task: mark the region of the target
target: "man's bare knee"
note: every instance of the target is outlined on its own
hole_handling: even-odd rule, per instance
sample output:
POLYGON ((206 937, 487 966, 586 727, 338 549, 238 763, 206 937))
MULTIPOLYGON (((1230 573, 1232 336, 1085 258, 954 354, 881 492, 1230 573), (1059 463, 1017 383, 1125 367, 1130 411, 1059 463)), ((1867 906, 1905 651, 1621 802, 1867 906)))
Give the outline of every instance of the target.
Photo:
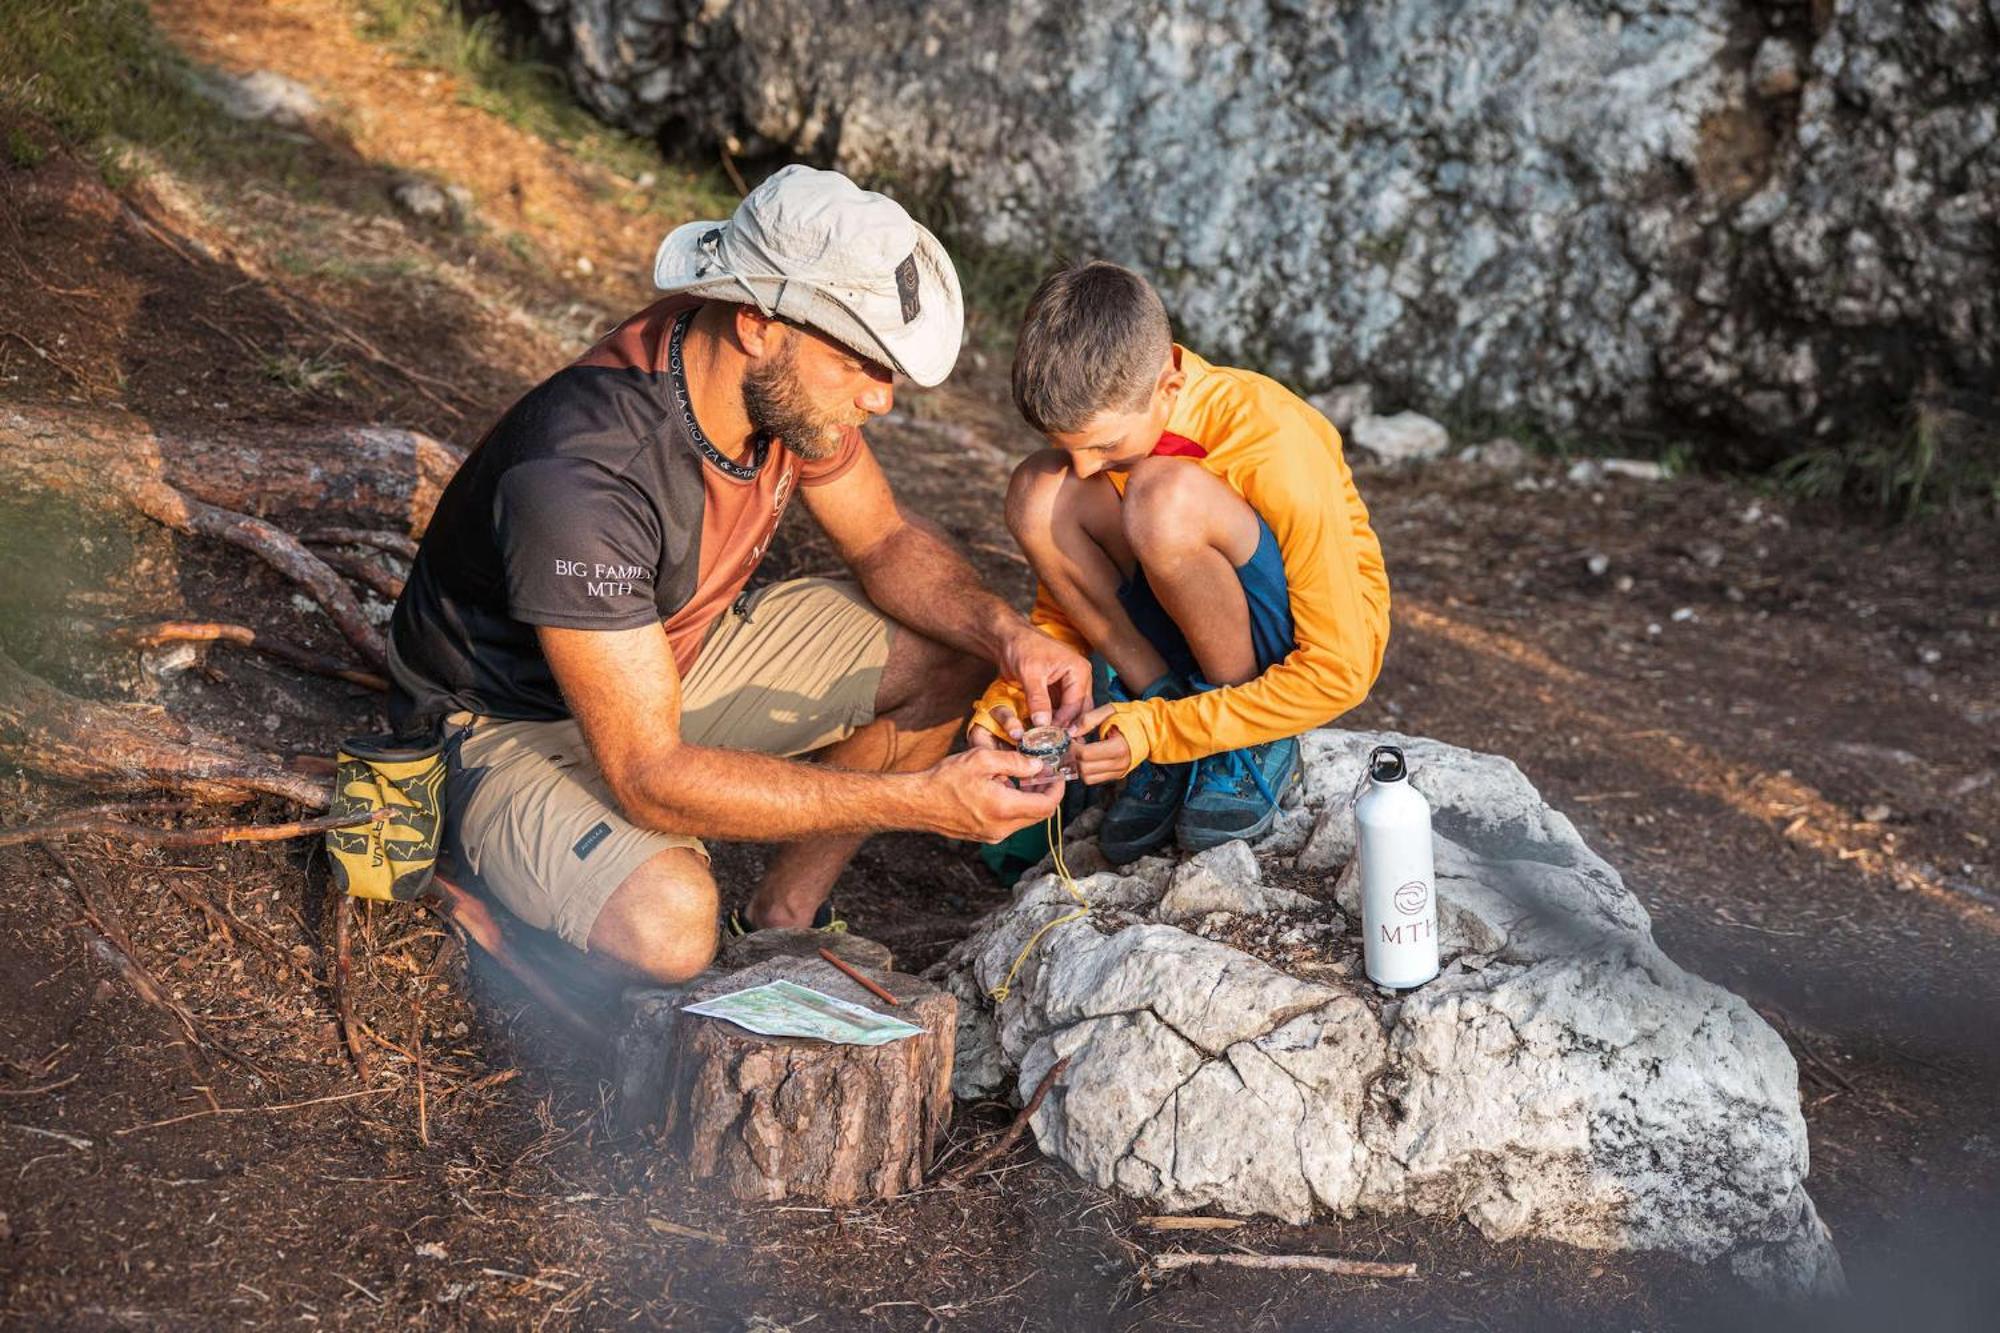
POLYGON ((589 935, 589 951, 606 955, 664 985, 680 984, 701 973, 712 961, 716 952, 719 909, 717 888, 703 856, 687 848, 674 848, 658 853, 626 877, 607 901, 589 935))

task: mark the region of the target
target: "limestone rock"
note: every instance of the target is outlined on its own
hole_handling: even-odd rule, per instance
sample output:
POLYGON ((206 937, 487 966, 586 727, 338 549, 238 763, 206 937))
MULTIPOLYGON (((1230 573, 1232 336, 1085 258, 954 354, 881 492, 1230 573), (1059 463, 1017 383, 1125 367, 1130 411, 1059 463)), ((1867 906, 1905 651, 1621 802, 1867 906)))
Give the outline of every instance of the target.
POLYGON ((251 122, 261 121, 287 128, 298 128, 317 117, 322 110, 320 100, 303 84, 270 70, 257 70, 239 75, 217 72, 200 76, 195 86, 233 119, 251 122))
POLYGON ((1260 915, 1278 912, 1312 910, 1320 904, 1305 894, 1260 883, 1257 859, 1247 844, 1239 840, 1196 854, 1174 869, 1166 895, 1160 901, 1155 912, 1159 920, 1180 924, 1205 914, 1217 912, 1238 915, 1260 915))
POLYGON ((1807 1148, 1794 1061, 1776 1033, 1739 998, 1678 968, 1653 944, 1648 916, 1620 879, 1507 760, 1408 737, 1323 730, 1302 737, 1312 834, 1290 873, 1238 843, 1174 866, 1158 857, 1089 877, 1090 916, 1035 933, 1075 908, 1050 875, 1027 879, 936 971, 961 1002, 956 1090, 964 1096, 1028 1092, 1057 1058, 1072 1061, 1034 1121, 1039 1144, 1090 1180, 1170 1211, 1206 1207, 1304 1221, 1319 1212, 1404 1211, 1466 1218, 1493 1240, 1535 1235, 1593 1248, 1661 1249, 1729 1264, 1746 1279, 1784 1294, 1838 1290, 1840 1263, 1806 1196, 1807 1148), (1207 909, 1231 911, 1236 926, 1299 905, 1273 878, 1339 870, 1333 894, 1350 916, 1357 910, 1347 801, 1373 745, 1401 743, 1434 814, 1444 968, 1436 982, 1387 1000, 1363 979, 1352 932, 1267 927, 1264 936, 1285 943, 1284 966, 1180 927, 1207 909), (990 992, 1006 978, 1009 998, 996 1006, 990 992))
POLYGON ((1308 399, 1310 405, 1320 412, 1341 432, 1346 433, 1356 420, 1373 414, 1373 387, 1365 382, 1337 385, 1308 399))
POLYGON ((987 244, 1105 255, 1149 272, 1177 318, 1221 358, 1315 390, 1358 379, 1413 405, 1523 417, 1560 429, 1629 424, 1726 427, 1772 436, 1897 423, 1913 384, 1992 399, 2000 344, 2000 28, 1977 0, 1846 0, 1777 6, 1734 0, 1469 0, 1451 5, 1024 0, 1007 6, 943 0, 869 23, 829 0, 529 0, 586 104, 632 130, 725 146, 740 155, 812 159, 925 194, 987 244))
POLYGON ((1350 443, 1369 452, 1385 463, 1419 462, 1442 457, 1450 447, 1449 432, 1439 423, 1412 411, 1390 416, 1363 416, 1354 421, 1348 437, 1350 443))
POLYGON ((405 213, 419 221, 446 227, 461 227, 469 220, 473 202, 471 192, 461 185, 444 185, 416 176, 406 176, 397 180, 390 188, 391 200, 405 213))
POLYGON ((1458 457, 1463 461, 1476 464, 1499 471, 1518 471, 1527 466, 1530 460, 1529 451, 1517 441, 1509 437, 1501 436, 1463 450, 1458 457))

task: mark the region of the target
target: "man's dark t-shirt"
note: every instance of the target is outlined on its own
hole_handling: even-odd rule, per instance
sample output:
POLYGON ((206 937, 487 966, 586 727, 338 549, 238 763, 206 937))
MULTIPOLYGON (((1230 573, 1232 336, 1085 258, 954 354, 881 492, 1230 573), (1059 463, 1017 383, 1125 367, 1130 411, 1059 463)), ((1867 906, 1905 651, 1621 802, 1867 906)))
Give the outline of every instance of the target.
POLYGON ((679 671, 690 671, 710 626, 741 590, 761 559, 796 485, 824 485, 850 470, 865 448, 858 430, 849 432, 832 458, 809 463, 775 440, 741 466, 710 446, 693 417, 680 364, 680 341, 701 302, 675 297, 640 312, 514 405, 468 458, 440 498, 390 626, 391 718, 403 733, 429 730, 455 710, 509 721, 569 716, 535 636, 535 626, 613 630, 663 623, 679 671))

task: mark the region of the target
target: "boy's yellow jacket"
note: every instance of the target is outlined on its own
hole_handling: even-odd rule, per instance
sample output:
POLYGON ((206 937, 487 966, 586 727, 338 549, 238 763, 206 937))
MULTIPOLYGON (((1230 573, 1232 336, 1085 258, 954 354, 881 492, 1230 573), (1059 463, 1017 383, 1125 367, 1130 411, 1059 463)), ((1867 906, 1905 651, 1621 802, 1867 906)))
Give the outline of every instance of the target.
MULTIPOLYGON (((1177 763, 1293 735, 1325 724, 1362 702, 1380 672, 1388 633, 1389 590, 1380 547, 1344 457, 1339 434, 1326 418, 1273 380, 1253 372, 1213 366, 1178 345, 1175 353, 1186 378, 1157 452, 1190 456, 1244 497, 1273 530, 1281 550, 1296 638, 1295 651, 1249 682, 1180 699, 1117 703, 1112 720, 1132 750, 1132 762, 1177 763)), ((1029 619, 1038 629, 1088 655, 1093 649, 1040 586, 1029 619)), ((976 706, 973 722, 999 733, 990 712, 1002 704, 1025 716, 1025 699, 1017 683, 1001 678, 990 686, 976 706)), ((1109 474, 1122 491, 1123 476, 1109 474)))

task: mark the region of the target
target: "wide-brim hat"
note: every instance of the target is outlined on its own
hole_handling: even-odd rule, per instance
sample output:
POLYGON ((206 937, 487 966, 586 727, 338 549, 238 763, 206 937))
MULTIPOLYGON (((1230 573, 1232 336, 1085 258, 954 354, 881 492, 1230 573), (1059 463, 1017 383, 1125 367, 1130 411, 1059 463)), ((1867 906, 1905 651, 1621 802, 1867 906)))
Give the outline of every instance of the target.
POLYGON ((963 337, 963 299, 955 270, 941 243, 891 198, 861 189, 842 174, 794 164, 781 169, 745 196, 730 220, 689 222, 669 233, 655 254, 654 281, 659 290, 753 305, 767 315, 806 325, 928 387, 943 382, 955 363, 963 337))

